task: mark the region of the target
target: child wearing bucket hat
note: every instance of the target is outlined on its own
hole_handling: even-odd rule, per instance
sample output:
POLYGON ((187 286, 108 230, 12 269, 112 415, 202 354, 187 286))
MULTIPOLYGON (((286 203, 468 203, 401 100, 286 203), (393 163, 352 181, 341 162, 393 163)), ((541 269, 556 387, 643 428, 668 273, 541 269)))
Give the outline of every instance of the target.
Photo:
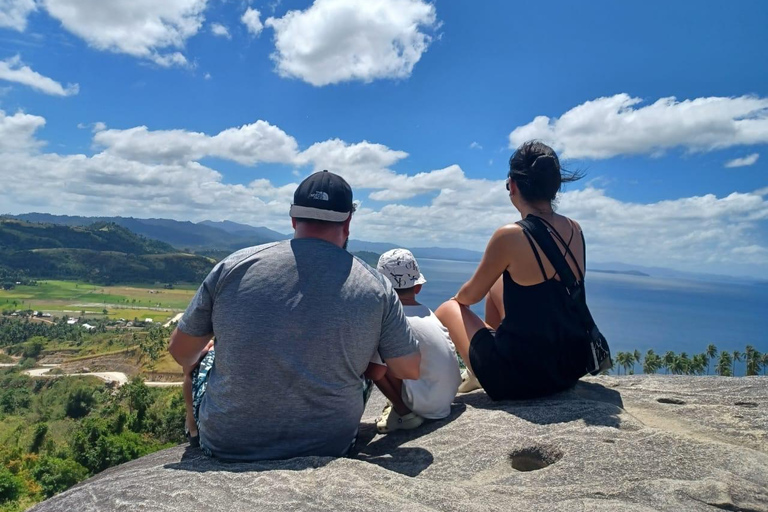
POLYGON ((461 380, 455 348, 445 328, 430 309, 416 301, 416 296, 426 281, 413 254, 405 249, 399 248, 382 253, 376 269, 390 280, 401 301, 405 315, 414 336, 418 340, 421 354, 420 375, 419 380, 401 380, 390 373, 381 358, 375 355, 366 372, 389 401, 376 425, 379 432, 384 433, 399 429, 410 429, 418 427, 426 419, 442 419, 450 414, 450 407, 461 380))

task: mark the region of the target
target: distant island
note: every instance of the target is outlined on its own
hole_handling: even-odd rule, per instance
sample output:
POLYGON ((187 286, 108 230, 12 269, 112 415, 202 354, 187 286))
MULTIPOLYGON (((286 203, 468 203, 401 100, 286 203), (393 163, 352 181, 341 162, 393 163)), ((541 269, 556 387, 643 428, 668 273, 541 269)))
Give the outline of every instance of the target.
POLYGON ((647 277, 651 277, 651 275, 640 271, 634 270, 624 270, 626 271, 613 270, 593 269, 589 268, 588 271, 593 272, 611 274, 629 275, 634 276, 647 277))

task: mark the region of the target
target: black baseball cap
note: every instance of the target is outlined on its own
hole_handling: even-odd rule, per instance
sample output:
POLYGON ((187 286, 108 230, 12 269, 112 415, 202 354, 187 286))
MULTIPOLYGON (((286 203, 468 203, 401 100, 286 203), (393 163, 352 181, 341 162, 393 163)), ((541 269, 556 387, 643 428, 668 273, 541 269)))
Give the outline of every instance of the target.
POLYGON ((343 178, 331 172, 325 170, 313 174, 306 178, 297 188, 294 194, 294 200, 290 210, 290 216, 294 218, 302 218, 333 222, 342 222, 347 220, 355 209, 351 187, 343 178))

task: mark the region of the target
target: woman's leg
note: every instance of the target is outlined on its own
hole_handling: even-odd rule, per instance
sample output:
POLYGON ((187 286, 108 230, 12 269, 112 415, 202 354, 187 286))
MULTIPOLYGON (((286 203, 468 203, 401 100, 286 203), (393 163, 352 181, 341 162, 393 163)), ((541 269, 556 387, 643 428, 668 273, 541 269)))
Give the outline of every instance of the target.
POLYGON ((469 355, 470 341, 478 331, 483 328, 491 328, 474 313, 468 307, 464 307, 454 300, 449 300, 442 304, 435 312, 435 314, 441 322, 448 330, 451 338, 456 348, 468 369, 471 371, 471 365, 469 355))
POLYGON ((503 301, 503 278, 499 277, 487 294, 485 300, 485 323, 496 331, 505 315, 505 311, 503 301))

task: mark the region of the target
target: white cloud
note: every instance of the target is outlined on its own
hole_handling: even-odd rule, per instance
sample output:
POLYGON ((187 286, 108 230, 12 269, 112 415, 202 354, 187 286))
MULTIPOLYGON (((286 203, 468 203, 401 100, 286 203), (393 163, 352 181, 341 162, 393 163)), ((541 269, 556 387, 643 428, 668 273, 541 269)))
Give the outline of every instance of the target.
POLYGON ((10 28, 21 32, 26 29, 27 18, 30 13, 36 10, 36 5, 34 0, 0 0, 0 27, 10 28))
POLYGON ((431 36, 424 31, 437 29, 435 6, 422 0, 315 0, 312 6, 303 11, 290 11, 281 18, 270 17, 265 21, 266 26, 273 28, 276 50, 272 57, 277 66, 277 70, 282 76, 299 78, 315 86, 320 86, 354 80, 370 82, 376 79, 408 77, 432 41, 431 36))
POLYGON ((0 110, 0 154, 17 153, 22 153, 26 154, 42 146, 42 142, 35 139, 35 132, 44 126, 46 121, 43 117, 26 114, 22 112, 18 112, 11 116, 7 116, 3 110, 0 110))
POLYGON ((208 156, 229 159, 245 165, 253 165, 264 162, 279 163, 293 163, 297 154, 297 143, 294 139, 278 128, 264 121, 259 122, 225 130, 214 136, 182 130, 172 130, 150 131, 145 125, 125 130, 112 129, 99 131, 94 136, 94 142, 97 146, 105 148, 105 152, 131 160, 155 163, 182 163, 194 161, 208 156))
POLYGON ((754 165, 757 161, 759 157, 759 153, 753 153, 745 157, 737 158, 729 161, 725 163, 725 168, 731 168, 749 166, 754 165))
POLYGON ((470 149, 476 149, 481 150, 483 149, 482 145, 475 141, 473 141, 469 146, 470 149))
POLYGON ((260 19, 260 11, 256 9, 252 8, 247 8, 245 12, 241 18, 241 22, 246 25, 248 32, 254 36, 258 36, 262 31, 264 26, 260 19))
POLYGON ((643 100, 623 93, 610 97, 602 97, 574 107, 557 118, 538 116, 528 124, 515 128, 509 135, 509 148, 517 148, 522 142, 532 139, 539 139, 549 143, 565 158, 584 158, 603 159, 621 155, 658 154, 668 149, 679 147, 692 151, 706 151, 736 146, 768 143, 768 99, 752 96, 730 97, 708 97, 679 101, 672 97, 662 98, 650 105, 638 106, 643 100))
MULTIPOLYGON (((46 119, 20 112, 9 116, 0 110, 0 194, 4 199, 4 211, 17 212, 39 209, 56 213, 169 217, 185 220, 227 219, 289 231, 288 207, 300 176, 292 176, 290 170, 328 168, 345 176, 352 183, 357 200, 370 191, 370 198, 388 204, 362 207, 352 225, 354 238, 376 241, 388 241, 408 246, 456 246, 482 251, 493 230, 518 218, 501 180, 469 179, 458 165, 416 174, 397 173, 390 168, 406 159, 407 153, 369 142, 352 144, 339 140, 322 141, 299 153, 295 139, 264 121, 222 131, 215 136, 181 130, 151 131, 143 127, 111 131, 100 125, 94 135, 94 145, 105 148, 92 156, 40 152, 42 142, 34 137, 46 119), (248 183, 225 183, 221 173, 194 160, 212 155, 252 165, 267 161, 287 163, 286 177, 293 182, 278 186, 258 175, 248 183), (424 194, 436 194, 414 204, 404 204, 401 200, 424 194)), ((768 247, 763 239, 768 218, 768 189, 719 197, 710 194, 645 204, 626 202, 607 196, 604 190, 589 185, 585 189, 562 192, 558 210, 578 220, 585 229, 591 262, 619 261, 643 265, 716 272, 747 264, 754 275, 768 277, 768 247)))
POLYGON ((231 40, 231 36, 227 27, 222 24, 218 23, 211 23, 211 32, 216 36, 220 37, 224 37, 231 40))
POLYGON ((79 84, 68 84, 65 89, 60 83, 33 70, 28 66, 23 65, 19 55, 0 61, 0 80, 4 80, 17 83, 31 87, 46 94, 58 96, 67 96, 76 95, 79 91, 79 84))
POLYGON ((213 76, 209 73, 205 73, 204 78, 206 80, 210 80, 212 77, 213 76))
POLYGON ((182 49, 186 40, 198 32, 203 22, 203 12, 206 7, 206 0, 41 0, 41 5, 69 31, 84 39, 88 44, 97 49, 127 54, 150 60, 163 67, 189 65, 186 57, 178 50, 182 49))
POLYGON ((315 143, 297 157, 296 163, 300 165, 312 164, 314 171, 327 169, 342 175, 354 187, 377 188, 385 188, 388 182, 395 174, 388 168, 409 155, 405 152, 393 150, 384 145, 371 143, 365 141, 355 144, 350 144, 338 139, 321 142, 315 143))

